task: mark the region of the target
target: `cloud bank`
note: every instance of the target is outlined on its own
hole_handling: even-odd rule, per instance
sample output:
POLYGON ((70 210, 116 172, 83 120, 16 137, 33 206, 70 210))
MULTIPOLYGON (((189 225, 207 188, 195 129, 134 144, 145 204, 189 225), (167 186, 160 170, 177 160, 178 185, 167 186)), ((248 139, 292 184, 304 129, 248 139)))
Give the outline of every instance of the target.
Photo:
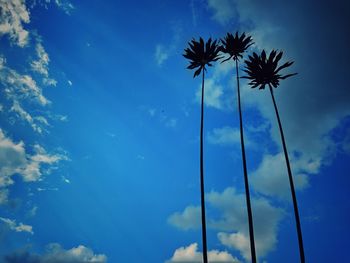
POLYGON ((62 245, 55 243, 47 245, 45 253, 41 254, 37 254, 26 251, 18 251, 4 257, 4 263, 19 263, 17 262, 25 263, 88 263, 92 262, 97 263, 103 263, 107 262, 107 256, 103 254, 95 254, 91 249, 81 245, 66 250, 60 246, 62 245))
MULTIPOLYGON (((248 229, 245 195, 238 193, 235 189, 230 187, 221 192, 213 191, 207 194, 207 202, 209 210, 213 210, 219 215, 214 218, 209 215, 207 220, 209 228, 218 231, 218 238, 221 244, 227 247, 238 251, 246 260, 250 260, 250 249, 248 229)), ((252 205, 254 218, 255 236, 257 254, 259 258, 262 258, 275 248, 277 242, 278 226, 284 215, 284 211, 282 209, 275 207, 265 198, 252 198, 252 205)), ((181 212, 177 212, 169 217, 168 222, 172 225, 182 230, 198 229, 200 226, 200 207, 188 206, 181 212)))

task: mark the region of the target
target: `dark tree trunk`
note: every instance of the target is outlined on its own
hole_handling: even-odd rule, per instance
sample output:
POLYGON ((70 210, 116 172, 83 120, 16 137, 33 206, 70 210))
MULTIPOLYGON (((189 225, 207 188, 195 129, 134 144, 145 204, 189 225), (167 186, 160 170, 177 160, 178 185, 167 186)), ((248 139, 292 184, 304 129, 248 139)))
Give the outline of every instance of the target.
POLYGON ((203 263, 208 263, 207 254, 207 246, 206 227, 205 206, 205 197, 204 180, 204 176, 203 149, 203 130, 204 108, 204 81, 205 75, 204 73, 205 69, 203 69, 202 76, 202 90, 201 107, 201 111, 200 142, 200 179, 201 201, 201 211, 202 231, 202 235, 203 257, 203 263))
POLYGON ((292 173, 289 159, 285 140, 281 122, 279 115, 278 108, 275 99, 273 90, 271 86, 269 86, 270 91, 272 98, 279 127, 282 142, 288 173, 289 180, 291 191, 294 210, 298 238, 300 257, 300 262, 305 263, 305 259, 303 243, 301 227, 299 214, 296 195, 294 185, 292 173))
POLYGON ((248 217, 249 231, 250 239, 251 255, 252 263, 256 263, 257 261, 256 256, 255 245, 254 234, 253 219, 251 206, 250 195, 247 168, 245 151, 244 138, 243 124, 242 117, 241 105, 240 94, 240 85, 239 81, 238 62, 239 61, 235 60, 236 64, 237 89, 238 105, 239 114, 240 128, 240 133, 241 147, 242 153, 243 169, 244 175, 245 191, 246 195, 247 211, 248 217))

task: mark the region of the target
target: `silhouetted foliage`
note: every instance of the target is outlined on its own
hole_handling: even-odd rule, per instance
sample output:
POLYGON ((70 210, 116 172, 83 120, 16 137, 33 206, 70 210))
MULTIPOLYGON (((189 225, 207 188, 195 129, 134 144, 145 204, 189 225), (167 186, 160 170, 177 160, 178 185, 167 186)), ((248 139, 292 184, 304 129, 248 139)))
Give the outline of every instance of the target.
POLYGON ((220 51, 224 53, 229 54, 229 57, 221 62, 222 63, 231 59, 235 60, 239 60, 239 58, 243 58, 243 54, 250 46, 254 44, 250 35, 246 37, 245 33, 244 33, 240 36, 239 37, 238 32, 236 32, 235 36, 228 32, 224 39, 221 39, 222 46, 220 47, 220 51))
POLYGON ((281 50, 278 54, 276 50, 272 50, 268 58, 264 49, 259 56, 255 51, 252 56, 249 56, 249 60, 245 60, 246 68, 244 71, 249 75, 241 78, 246 78, 252 80, 248 83, 254 88, 260 86, 259 89, 264 89, 266 85, 271 85, 276 88, 279 84, 280 80, 282 80, 295 75, 298 73, 294 73, 285 75, 278 74, 281 70, 290 66, 295 62, 289 61, 278 67, 278 63, 282 57, 283 53, 281 50))
POLYGON ((189 44, 190 47, 185 49, 185 54, 183 54, 184 57, 190 60, 190 65, 186 68, 191 69, 197 69, 194 74, 194 77, 198 76, 202 71, 202 79, 201 102, 201 110, 200 133, 200 179, 201 201, 201 211, 202 233, 203 255, 203 263, 208 263, 207 247, 206 228, 205 205, 204 175, 203 152, 203 144, 204 110, 204 82, 205 76, 206 66, 212 66, 212 62, 214 62, 221 58, 218 54, 220 50, 215 39, 212 43, 211 37, 205 44, 203 39, 201 37, 199 41, 196 41, 194 38, 189 44))
POLYGON ((249 60, 245 60, 246 68, 244 71, 249 75, 242 78, 250 79, 249 85, 253 88, 260 86, 259 89, 264 89, 266 85, 268 85, 272 99, 280 132, 281 139, 286 163, 292 198, 298 239, 300 258, 300 262, 305 263, 305 258, 302 234, 299 212, 295 190, 291 168, 282 125, 276 101, 274 95, 273 87, 275 88, 279 86, 280 80, 296 75, 297 73, 282 75, 278 72, 292 65, 292 61, 287 62, 278 67, 278 63, 281 59, 283 54, 282 50, 278 53, 273 49, 268 57, 263 49, 260 56, 255 53, 251 56, 249 56, 249 60))
POLYGON ((237 90, 238 107, 240 127, 240 136, 242 156, 243 171, 244 175, 245 191, 247 208, 248 220, 251 253, 252 263, 256 263, 257 261, 256 257, 255 244, 254 234, 253 217, 251 206, 248 175, 246 159, 244 139, 244 134, 242 114, 241 103, 240 89, 239 74, 239 66, 238 64, 239 58, 243 58, 243 54, 253 43, 251 36, 246 36, 244 32, 240 37, 236 31, 235 37, 228 32, 224 39, 221 39, 222 46, 220 47, 220 51, 229 55, 229 57, 221 62, 222 63, 231 59, 232 58, 235 62, 236 68, 237 90))
POLYGON ((185 54, 183 54, 184 57, 190 60, 190 65, 186 69, 192 69, 199 68, 194 72, 194 77, 199 75, 203 69, 206 70, 205 65, 212 66, 211 63, 216 61, 221 58, 218 54, 220 50, 217 44, 217 40, 212 41, 210 37, 205 44, 204 41, 201 37, 199 41, 193 39, 188 43, 190 47, 185 49, 185 54))

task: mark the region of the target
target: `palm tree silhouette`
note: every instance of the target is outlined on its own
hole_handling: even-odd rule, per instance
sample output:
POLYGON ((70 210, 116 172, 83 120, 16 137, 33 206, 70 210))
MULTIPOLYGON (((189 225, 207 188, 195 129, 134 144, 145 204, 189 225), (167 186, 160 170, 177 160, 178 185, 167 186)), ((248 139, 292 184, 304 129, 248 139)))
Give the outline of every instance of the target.
POLYGON ((238 64, 239 58, 243 58, 243 53, 253 44, 251 36, 247 37, 244 32, 239 38, 237 31, 234 37, 230 32, 221 41, 222 45, 220 49, 223 53, 229 54, 229 57, 221 62, 222 63, 231 59, 235 60, 236 68, 237 90, 238 105, 240 126, 240 137, 241 143, 242 157, 244 177, 247 209, 249 229, 250 241, 251 254, 252 262, 256 263, 256 256, 254 234, 253 219, 251 206, 249 185, 246 160, 244 138, 243 123, 242 116, 241 103, 240 92, 239 71, 238 73, 239 66, 238 64))
POLYGON ((206 66, 212 66, 212 62, 214 62, 221 58, 218 54, 220 52, 216 39, 214 42, 210 37, 205 44, 204 41, 201 37, 198 42, 194 39, 189 42, 189 48, 185 49, 184 57, 190 60, 190 65, 186 68, 191 69, 196 69, 194 76, 195 77, 199 75, 202 71, 201 111, 200 134, 200 179, 201 201, 201 210, 202 232, 203 258, 203 263, 208 263, 207 250, 206 225, 205 213, 204 180, 203 148, 203 130, 204 108, 204 82, 205 76, 206 66))
POLYGON ((245 61, 246 66, 244 71, 249 75, 242 77, 250 80, 249 84, 254 88, 259 87, 259 89, 264 89, 267 84, 271 94, 274 107, 279 127, 285 158, 291 191, 294 210, 298 238, 300 257, 300 261, 304 263, 305 259, 302 235, 300 220, 295 190, 291 168, 288 154, 283 130, 277 106, 274 95, 273 87, 276 88, 279 86, 280 80, 296 75, 297 73, 282 75, 279 73, 281 70, 290 66, 295 62, 289 61, 278 67, 278 62, 282 59, 283 51, 278 52, 274 50, 272 50, 268 57, 263 49, 260 56, 254 52, 252 56, 249 56, 249 60, 245 61))

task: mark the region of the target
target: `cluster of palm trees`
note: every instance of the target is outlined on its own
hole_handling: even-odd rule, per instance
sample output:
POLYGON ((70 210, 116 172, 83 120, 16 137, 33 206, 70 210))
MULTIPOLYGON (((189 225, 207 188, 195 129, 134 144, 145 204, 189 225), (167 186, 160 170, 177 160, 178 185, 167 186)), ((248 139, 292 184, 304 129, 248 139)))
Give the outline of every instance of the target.
MULTIPOLYGON (((250 197, 249 184, 246 160, 244 141, 244 133, 242 115, 240 89, 239 62, 243 55, 253 43, 252 38, 244 33, 239 35, 237 31, 235 35, 228 33, 224 38, 219 41, 209 38, 207 42, 200 38, 198 42, 194 39, 189 42, 189 47, 185 49, 183 56, 191 62, 187 69, 195 69, 194 77, 198 76, 202 73, 201 107, 200 130, 200 179, 201 201, 202 242, 203 250, 203 262, 208 263, 207 252, 206 222, 205 211, 204 177, 203 158, 203 131, 204 109, 204 93, 205 73, 210 66, 215 62, 227 56, 221 63, 233 60, 235 64, 237 84, 237 94, 240 130, 240 136, 245 189, 249 231, 251 254, 251 262, 256 263, 257 261, 255 246, 254 233, 253 218, 250 197)), ((292 197, 299 247, 300 261, 304 263, 305 259, 300 221, 293 179, 285 139, 273 89, 279 86, 280 81, 297 74, 280 75, 280 71, 292 65, 292 61, 279 65, 283 52, 281 51, 272 50, 268 56, 264 50, 259 54, 254 52, 244 61, 245 65, 244 72, 248 75, 241 77, 249 80, 249 85, 254 88, 264 89, 267 85, 270 91, 279 127, 285 158, 292 197)))

